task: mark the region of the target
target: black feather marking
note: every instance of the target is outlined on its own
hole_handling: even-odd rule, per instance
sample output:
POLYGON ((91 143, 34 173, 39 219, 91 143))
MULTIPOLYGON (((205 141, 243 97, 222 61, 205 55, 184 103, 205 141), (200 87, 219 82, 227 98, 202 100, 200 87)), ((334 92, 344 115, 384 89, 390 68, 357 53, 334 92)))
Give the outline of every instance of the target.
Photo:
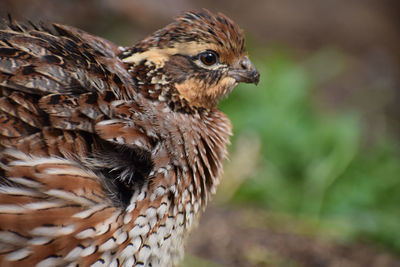
POLYGON ((50 98, 50 102, 48 103, 54 105, 59 103, 61 99, 61 96, 58 94, 54 95, 53 94, 50 98))
POLYGON ((101 159, 98 159, 103 162, 104 167, 99 170, 103 177, 105 177, 105 188, 115 205, 123 208, 129 205, 132 196, 135 191, 140 189, 145 183, 149 181, 149 174, 153 168, 153 164, 150 152, 142 149, 135 149, 109 143, 110 142, 98 141, 103 143, 103 148, 101 151, 101 159))
POLYGON ((104 101, 109 102, 113 101, 115 99, 115 95, 110 91, 107 91, 105 94, 104 101))
POLYGON ((20 52, 19 50, 12 48, 0 48, 0 55, 3 56, 12 56, 18 53, 19 52, 20 52))
POLYGON ((34 67, 36 66, 31 65, 23 67, 22 72, 23 75, 29 75, 35 72, 34 67))
POLYGON ((92 93, 88 93, 87 96, 85 103, 89 104, 93 104, 97 103, 98 98, 98 94, 94 92, 90 92, 92 93))
POLYGON ((43 60, 48 63, 53 64, 62 64, 62 60, 58 57, 53 55, 46 55, 42 57, 43 60))

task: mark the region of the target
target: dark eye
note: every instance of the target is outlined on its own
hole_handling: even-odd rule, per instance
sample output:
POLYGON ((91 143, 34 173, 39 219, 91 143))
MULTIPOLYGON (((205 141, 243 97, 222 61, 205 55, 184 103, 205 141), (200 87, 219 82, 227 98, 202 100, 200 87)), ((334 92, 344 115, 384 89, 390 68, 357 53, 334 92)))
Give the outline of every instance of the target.
POLYGON ((218 55, 216 52, 212 51, 207 51, 200 53, 198 56, 199 60, 205 65, 207 66, 211 66, 217 63, 218 63, 218 55))

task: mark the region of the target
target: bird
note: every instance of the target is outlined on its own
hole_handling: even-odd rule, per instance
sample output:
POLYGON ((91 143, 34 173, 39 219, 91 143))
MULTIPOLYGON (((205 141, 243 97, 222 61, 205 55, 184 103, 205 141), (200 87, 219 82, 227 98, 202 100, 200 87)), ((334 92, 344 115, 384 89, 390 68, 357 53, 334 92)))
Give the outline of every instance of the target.
POLYGON ((247 53, 243 31, 228 16, 203 9, 181 13, 170 23, 132 46, 123 47, 74 27, 53 23, 18 22, 10 17, 2 22, 0 36, 0 266, 176 266, 183 257, 186 240, 219 184, 223 169, 223 161, 228 156, 227 147, 232 134, 230 120, 218 107, 219 100, 228 96, 238 83, 259 83, 260 75, 247 53))

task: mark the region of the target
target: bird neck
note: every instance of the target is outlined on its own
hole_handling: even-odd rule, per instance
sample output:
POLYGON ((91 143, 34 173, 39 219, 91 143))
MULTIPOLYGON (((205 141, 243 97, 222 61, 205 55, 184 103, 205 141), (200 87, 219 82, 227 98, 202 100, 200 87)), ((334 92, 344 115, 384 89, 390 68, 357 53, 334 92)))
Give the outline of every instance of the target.
POLYGON ((189 226, 192 221, 192 215, 196 215, 205 208, 211 196, 214 195, 221 178, 223 161, 227 156, 227 146, 231 132, 231 124, 226 115, 217 110, 212 112, 202 111, 194 116, 186 113, 168 112, 163 112, 157 123, 161 129, 165 129, 162 134, 168 136, 152 153, 154 161, 153 170, 150 174, 150 183, 135 195, 131 199, 131 205, 145 205, 149 202, 138 203, 138 197, 142 193, 151 200, 157 199, 162 202, 171 203, 173 209, 170 215, 175 216, 179 213, 185 214, 185 220, 189 226), (184 211, 187 207, 191 211, 184 211), (168 196, 168 200, 164 199, 168 196))
POLYGON ((163 142, 154 158, 165 159, 167 154, 171 161, 154 162, 154 171, 156 175, 152 181, 154 191, 161 185, 166 188, 174 188, 177 197, 188 190, 193 194, 193 199, 199 199, 203 207, 210 195, 214 193, 222 172, 222 163, 227 154, 227 146, 231 132, 231 123, 225 114, 218 110, 216 106, 209 108, 201 108, 190 105, 186 99, 182 97, 165 71, 163 65, 141 58, 139 51, 136 57, 134 49, 127 52, 120 57, 127 67, 128 71, 133 74, 131 78, 134 85, 133 87, 141 97, 145 97, 154 103, 153 107, 158 111, 157 124, 159 129, 166 130, 162 135, 170 137, 168 142, 163 142), (173 178, 165 178, 163 174, 169 172, 165 170, 174 170, 173 178), (181 177, 190 177, 190 179, 183 181, 181 177))

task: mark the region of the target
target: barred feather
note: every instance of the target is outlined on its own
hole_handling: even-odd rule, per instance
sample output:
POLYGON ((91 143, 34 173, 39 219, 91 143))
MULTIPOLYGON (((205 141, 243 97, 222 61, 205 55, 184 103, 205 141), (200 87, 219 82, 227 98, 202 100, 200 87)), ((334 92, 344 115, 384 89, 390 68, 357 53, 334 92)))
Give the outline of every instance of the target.
POLYGON ((229 93, 238 82, 258 82, 259 74, 247 58, 242 31, 222 14, 214 15, 205 10, 197 12, 190 12, 178 18, 171 24, 130 48, 120 48, 108 41, 71 27, 56 24, 28 26, 11 21, 5 22, 0 33, 0 266, 172 266, 182 258, 184 241, 219 182, 231 128, 229 120, 217 107, 219 99, 229 93), (214 66, 202 64, 199 53, 211 50, 220 55, 214 66))

